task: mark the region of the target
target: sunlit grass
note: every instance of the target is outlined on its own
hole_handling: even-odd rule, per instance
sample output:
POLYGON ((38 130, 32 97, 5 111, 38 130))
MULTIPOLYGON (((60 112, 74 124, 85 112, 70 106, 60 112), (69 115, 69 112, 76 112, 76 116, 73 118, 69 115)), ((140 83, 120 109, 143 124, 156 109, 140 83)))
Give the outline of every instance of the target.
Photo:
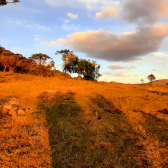
POLYGON ((97 83, 89 81, 82 81, 71 79, 67 79, 63 77, 47 78, 38 77, 30 75, 6 73, 0 72, 0 114, 4 104, 8 102, 10 97, 17 97, 22 108, 26 109, 26 116, 6 117, 0 115, 0 164, 9 167, 11 163, 14 168, 19 166, 22 167, 48 167, 52 165, 54 167, 97 167, 102 168, 107 167, 162 167, 164 168, 167 164, 168 153, 167 149, 168 133, 168 115, 164 112, 160 112, 167 107, 167 96, 163 96, 147 92, 153 90, 164 92, 168 92, 168 87, 128 85, 104 83, 97 83))

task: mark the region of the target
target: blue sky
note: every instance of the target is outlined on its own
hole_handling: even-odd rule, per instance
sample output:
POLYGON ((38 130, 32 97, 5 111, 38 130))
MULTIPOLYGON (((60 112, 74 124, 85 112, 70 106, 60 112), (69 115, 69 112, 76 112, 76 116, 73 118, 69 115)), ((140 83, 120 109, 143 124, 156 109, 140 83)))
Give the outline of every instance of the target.
MULTIPOLYGON (((29 0, 25 1, 21 0, 17 5, 10 3, 5 6, 0 7, 1 22, 0 29, 0 45, 15 53, 19 53, 26 57, 30 57, 32 54, 41 53, 46 54, 53 58, 57 69, 62 71, 62 63, 61 55, 55 55, 55 51, 63 49, 69 49, 80 58, 94 60, 101 65, 100 72, 103 76, 99 78, 99 82, 104 80, 108 82, 113 81, 124 83, 141 83, 141 79, 143 78, 145 82, 148 82, 147 76, 151 74, 155 75, 156 79, 168 79, 168 70, 167 66, 168 60, 168 1, 164 0, 137 0, 79 0, 29 0)), ((72 76, 77 76, 77 74, 73 74, 72 76)))

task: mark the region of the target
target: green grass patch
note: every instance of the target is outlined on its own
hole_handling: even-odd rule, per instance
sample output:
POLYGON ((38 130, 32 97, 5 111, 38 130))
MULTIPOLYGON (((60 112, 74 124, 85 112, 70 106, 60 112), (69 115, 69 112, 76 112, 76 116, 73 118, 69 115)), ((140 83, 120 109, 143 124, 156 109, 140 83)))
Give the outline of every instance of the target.
POLYGON ((84 168, 86 167, 91 168, 100 167, 98 168, 111 167, 140 167, 130 156, 130 151, 137 147, 134 145, 136 141, 140 141, 137 134, 126 121, 127 120, 124 114, 120 111, 115 109, 116 113, 113 110, 113 113, 107 112, 104 107, 106 101, 100 102, 102 97, 97 100, 97 107, 92 101, 92 105, 94 104, 93 113, 94 113, 95 108, 100 111, 102 118, 109 124, 101 126, 101 123, 97 123, 97 129, 92 129, 93 125, 87 123, 87 122, 83 116, 83 111, 81 107, 75 101, 72 93, 63 94, 59 93, 59 96, 55 95, 55 99, 53 99, 47 102, 41 102, 38 108, 41 108, 41 112, 45 113, 47 121, 47 125, 49 129, 49 137, 50 145, 52 149, 52 155, 53 161, 52 166, 55 167, 65 168, 69 167, 76 168, 84 168))

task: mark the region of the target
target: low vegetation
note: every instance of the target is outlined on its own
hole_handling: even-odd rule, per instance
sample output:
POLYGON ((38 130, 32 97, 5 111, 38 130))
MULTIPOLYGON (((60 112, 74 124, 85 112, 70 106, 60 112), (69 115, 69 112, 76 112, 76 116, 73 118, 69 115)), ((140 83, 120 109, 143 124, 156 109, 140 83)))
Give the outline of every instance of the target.
POLYGON ((46 78, 24 74, 5 72, 0 72, 0 163, 1 167, 11 167, 15 168, 20 167, 32 167, 36 168, 43 167, 70 167, 74 168, 93 167, 101 168, 118 167, 122 168, 131 167, 165 168, 168 164, 168 142, 168 122, 167 95, 159 95, 153 92, 148 91, 168 92, 168 86, 161 87, 146 85, 124 85, 115 83, 97 82, 82 80, 78 81, 62 77, 46 78), (27 110, 25 116, 6 116, 2 114, 3 107, 13 96, 20 100, 20 107, 27 110))

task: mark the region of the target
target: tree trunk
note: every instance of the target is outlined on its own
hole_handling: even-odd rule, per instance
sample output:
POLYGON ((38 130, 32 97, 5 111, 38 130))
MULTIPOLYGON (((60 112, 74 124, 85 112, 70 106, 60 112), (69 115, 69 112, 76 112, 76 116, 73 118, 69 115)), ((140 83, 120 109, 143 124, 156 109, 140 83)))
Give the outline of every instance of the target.
POLYGON ((4 73, 6 70, 6 65, 4 68, 4 73))

